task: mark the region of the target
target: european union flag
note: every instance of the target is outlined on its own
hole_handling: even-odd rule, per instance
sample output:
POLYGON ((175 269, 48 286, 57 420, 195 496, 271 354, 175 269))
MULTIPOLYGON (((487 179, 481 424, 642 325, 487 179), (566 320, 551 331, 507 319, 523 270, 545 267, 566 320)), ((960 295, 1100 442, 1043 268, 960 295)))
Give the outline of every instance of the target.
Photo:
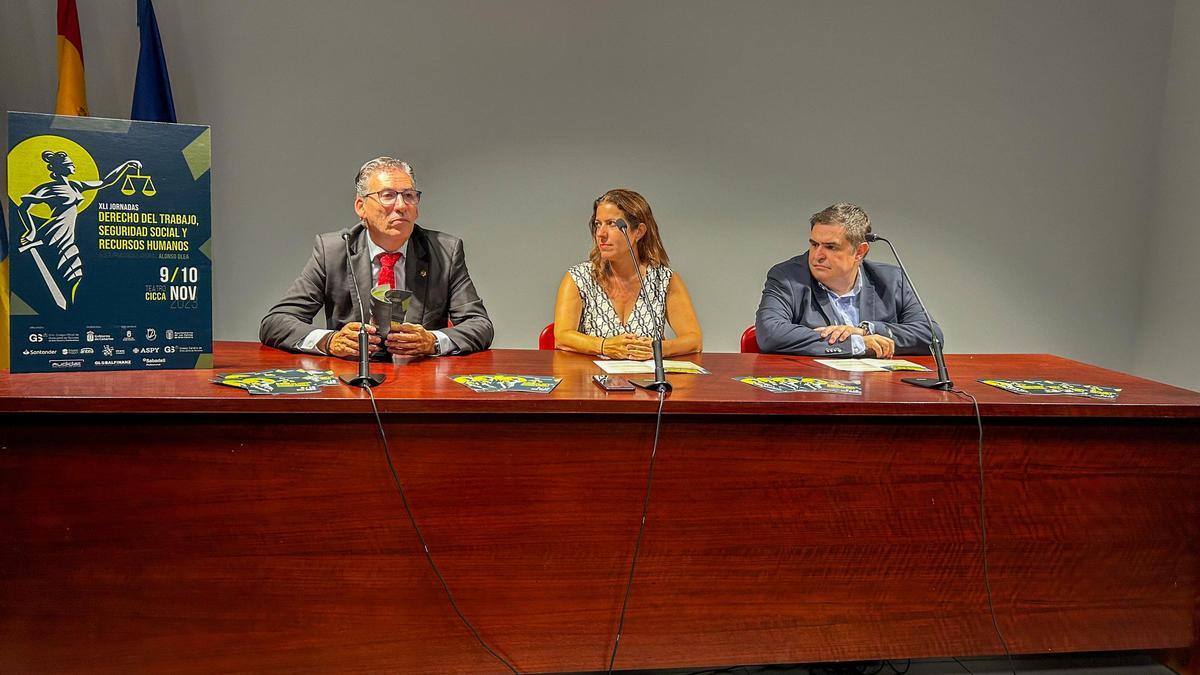
POLYGON ((176 118, 167 68, 155 14, 150 0, 138 0, 138 22, 140 30, 140 52, 131 115, 131 119, 138 120, 176 123, 176 118))

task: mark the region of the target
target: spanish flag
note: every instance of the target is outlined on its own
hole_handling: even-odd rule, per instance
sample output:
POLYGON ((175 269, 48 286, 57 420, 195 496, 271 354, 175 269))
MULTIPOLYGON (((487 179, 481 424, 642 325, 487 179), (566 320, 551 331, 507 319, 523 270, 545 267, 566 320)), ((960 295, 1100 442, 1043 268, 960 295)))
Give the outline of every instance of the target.
POLYGON ((57 15, 58 32, 57 37, 59 80, 56 109, 56 115, 88 116, 84 72, 83 51, 75 0, 58 0, 57 15))

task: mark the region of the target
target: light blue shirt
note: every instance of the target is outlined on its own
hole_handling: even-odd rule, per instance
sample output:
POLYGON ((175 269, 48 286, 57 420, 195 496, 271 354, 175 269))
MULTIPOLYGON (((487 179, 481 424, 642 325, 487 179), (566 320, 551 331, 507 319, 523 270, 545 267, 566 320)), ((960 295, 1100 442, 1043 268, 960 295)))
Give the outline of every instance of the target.
MULTIPOLYGON (((857 273, 855 283, 851 290, 841 296, 818 281, 818 285, 828 294, 833 309, 841 324, 856 327, 860 324, 859 300, 863 286, 861 268, 857 273)), ((866 353, 865 341, 861 335, 850 335, 852 355, 859 356, 866 353)))

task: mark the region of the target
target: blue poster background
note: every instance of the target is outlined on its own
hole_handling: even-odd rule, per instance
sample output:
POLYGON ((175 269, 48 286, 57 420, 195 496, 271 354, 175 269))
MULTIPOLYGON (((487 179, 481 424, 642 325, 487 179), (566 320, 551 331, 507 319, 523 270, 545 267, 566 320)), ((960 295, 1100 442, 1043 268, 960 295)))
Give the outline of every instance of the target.
POLYGON ((212 368, 211 221, 211 144, 209 127, 203 126, 9 112, 8 184, 10 281, 10 351, 12 372, 212 368))

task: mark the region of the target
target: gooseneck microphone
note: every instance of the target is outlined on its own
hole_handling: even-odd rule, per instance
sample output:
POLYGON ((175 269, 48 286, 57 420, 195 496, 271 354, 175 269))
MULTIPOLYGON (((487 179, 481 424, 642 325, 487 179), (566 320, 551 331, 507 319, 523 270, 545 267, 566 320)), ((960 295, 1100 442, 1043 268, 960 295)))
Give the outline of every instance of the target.
MULTIPOLYGON (((665 399, 672 386, 665 378, 662 350, 662 335, 665 331, 665 316, 659 316, 658 321, 658 335, 652 339, 652 346, 655 376, 653 380, 629 380, 633 385, 649 390, 657 392, 658 406, 655 421, 655 434, 648 465, 646 485, 638 534, 635 543, 618 620, 617 627, 607 671, 608 675, 612 675, 620 644, 626 614, 630 600, 636 571, 636 567, 646 530, 646 526, 665 399)), ((646 287, 637 256, 628 233, 628 223, 623 219, 618 219, 614 225, 622 232, 641 285, 640 294, 646 287)))
POLYGON ((386 380, 386 376, 382 374, 370 374, 369 335, 365 329, 367 323, 365 317, 365 311, 359 295, 359 287, 351 257, 350 241, 366 228, 361 222, 353 228, 341 235, 345 245, 347 264, 353 286, 351 293, 352 304, 358 311, 360 318, 360 327, 358 335, 359 349, 359 366, 357 375, 350 377, 339 377, 343 382, 349 385, 365 388, 372 388, 381 384, 386 380))
POLYGON ((930 347, 935 360, 937 374, 937 378, 901 378, 901 381, 918 387, 945 390, 951 389, 953 384, 948 375, 941 343, 930 315, 909 275, 894 246, 888 239, 873 233, 866 233, 865 238, 866 242, 883 241, 889 246, 899 266, 904 277, 912 291, 925 316, 931 335, 930 347))
MULTIPOLYGON (((672 385, 666 380, 662 349, 662 335, 665 331, 664 319, 659 316, 659 329, 658 334, 652 338, 652 350, 654 366, 654 380, 629 380, 634 385, 651 391, 666 392, 672 390, 672 385)), ((640 290, 647 290, 647 304, 649 304, 649 292, 646 288, 644 279, 641 272, 639 262, 628 233, 628 223, 623 219, 618 219, 615 224, 622 234, 628 248, 635 270, 639 276, 640 290)))

